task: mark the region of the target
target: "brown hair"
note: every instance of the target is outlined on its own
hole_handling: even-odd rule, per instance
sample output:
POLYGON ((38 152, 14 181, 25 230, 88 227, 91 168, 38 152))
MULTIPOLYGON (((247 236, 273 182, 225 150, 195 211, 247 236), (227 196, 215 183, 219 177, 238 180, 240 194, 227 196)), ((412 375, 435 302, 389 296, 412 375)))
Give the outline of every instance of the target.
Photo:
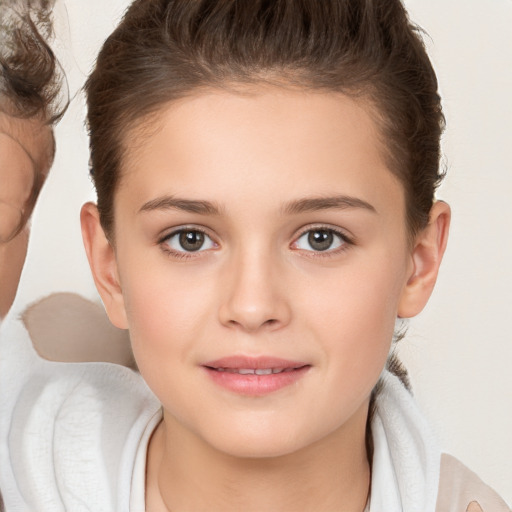
POLYGON ((67 107, 68 102, 64 76, 53 52, 48 43, 52 35, 51 11, 54 0, 12 0, 0 3, 0 104, 3 111, 12 116, 20 118, 30 118, 39 117, 49 124, 54 124, 61 118, 67 107))
POLYGON ((444 124, 436 78, 416 26, 412 25, 400 0, 136 0, 128 10, 119 26, 105 43, 85 87, 87 93, 92 173, 98 196, 98 206, 103 227, 108 236, 113 236, 113 197, 120 179, 124 149, 123 143, 137 124, 164 104, 205 87, 232 87, 240 84, 257 82, 341 92, 363 98, 370 104, 380 127, 389 167, 405 187, 409 231, 413 234, 427 224, 435 190, 443 174, 439 171, 440 139, 444 124))

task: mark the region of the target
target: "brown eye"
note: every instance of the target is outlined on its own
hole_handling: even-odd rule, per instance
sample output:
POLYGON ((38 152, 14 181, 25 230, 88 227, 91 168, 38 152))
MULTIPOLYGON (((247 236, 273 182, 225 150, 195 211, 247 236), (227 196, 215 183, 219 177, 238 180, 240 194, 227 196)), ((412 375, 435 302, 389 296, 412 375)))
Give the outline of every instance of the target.
POLYGON ((331 251, 351 243, 345 236, 333 229, 323 228, 319 228, 315 229, 310 229, 302 234, 293 245, 294 248, 313 252, 322 252, 331 251))
POLYGON ((310 231, 308 235, 308 242, 311 248, 316 251, 324 251, 329 249, 332 245, 334 240, 334 236, 332 231, 326 230, 316 230, 314 231, 310 231))
POLYGON ((182 231, 179 235, 179 243, 182 249, 188 252, 192 252, 197 251, 204 245, 205 237, 204 233, 197 231, 182 231))
POLYGON ((196 229, 181 229, 172 233, 159 243, 165 243, 172 251, 179 253, 186 253, 197 252, 215 248, 217 246, 208 235, 200 230, 196 229))

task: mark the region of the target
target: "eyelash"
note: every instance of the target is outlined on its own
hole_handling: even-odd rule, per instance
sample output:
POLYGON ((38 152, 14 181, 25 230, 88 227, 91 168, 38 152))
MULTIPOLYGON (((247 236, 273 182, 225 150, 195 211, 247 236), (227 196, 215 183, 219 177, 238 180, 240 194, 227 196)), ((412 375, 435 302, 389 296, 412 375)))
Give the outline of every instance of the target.
MULTIPOLYGON (((354 245, 354 240, 342 231, 329 226, 320 225, 309 226, 298 234, 290 246, 297 244, 300 239, 306 234, 317 231, 322 231, 331 233, 341 240, 341 245, 337 248, 320 251, 293 248, 307 254, 307 257, 314 258, 326 258, 335 256, 347 250, 349 246, 354 245)), ((205 252, 209 249, 199 249, 196 251, 180 251, 172 249, 169 245, 169 241, 174 237, 182 233, 193 232, 202 234, 210 240, 214 245, 219 246, 210 235, 205 230, 195 226, 184 226, 169 233, 159 239, 157 243, 166 254, 175 259, 180 260, 186 260, 198 257, 203 252, 205 252)))
POLYGON ((307 254, 307 257, 314 258, 325 258, 334 257, 347 250, 351 246, 355 245, 355 242, 353 238, 348 236, 345 232, 330 226, 322 225, 315 225, 313 226, 309 226, 305 229, 304 229, 296 236, 292 245, 296 244, 306 234, 317 231, 323 231, 331 233, 341 240, 341 245, 334 249, 326 249, 325 251, 305 250, 298 248, 295 249, 307 254))

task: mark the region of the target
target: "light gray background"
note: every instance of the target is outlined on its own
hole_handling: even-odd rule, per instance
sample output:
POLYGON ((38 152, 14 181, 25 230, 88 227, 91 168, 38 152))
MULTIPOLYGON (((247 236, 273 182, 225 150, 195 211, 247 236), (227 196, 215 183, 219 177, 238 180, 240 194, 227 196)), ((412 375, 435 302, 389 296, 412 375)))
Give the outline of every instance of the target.
MULTIPOLYGON (((410 323, 408 336, 402 343, 401 353, 410 371, 416 396, 446 449, 461 459, 512 503, 512 298, 512 0, 406 0, 412 18, 428 32, 427 45, 438 73, 448 126, 444 141, 444 152, 449 174, 438 195, 451 204, 453 211, 451 238, 436 290, 429 305, 422 315, 410 323)), ((101 42, 112 29, 128 3, 124 0, 57 0, 57 50, 67 72, 73 101, 57 132, 57 159, 36 211, 28 259, 15 307, 19 311, 28 303, 55 291, 74 291, 94 300, 98 299, 84 255, 79 227, 79 210, 82 203, 95 197, 87 173, 88 153, 84 122, 83 96, 79 92, 101 42)))

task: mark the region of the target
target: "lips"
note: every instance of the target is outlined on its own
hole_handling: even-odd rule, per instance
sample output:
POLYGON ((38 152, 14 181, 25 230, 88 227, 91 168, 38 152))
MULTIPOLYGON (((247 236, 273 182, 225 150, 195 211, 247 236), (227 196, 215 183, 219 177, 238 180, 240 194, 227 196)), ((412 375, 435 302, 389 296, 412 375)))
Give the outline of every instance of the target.
POLYGON ((266 356, 260 357, 232 356, 208 362, 202 366, 214 383, 234 393, 252 396, 259 396, 275 392, 300 380, 308 371, 312 367, 307 362, 293 361, 266 356))

